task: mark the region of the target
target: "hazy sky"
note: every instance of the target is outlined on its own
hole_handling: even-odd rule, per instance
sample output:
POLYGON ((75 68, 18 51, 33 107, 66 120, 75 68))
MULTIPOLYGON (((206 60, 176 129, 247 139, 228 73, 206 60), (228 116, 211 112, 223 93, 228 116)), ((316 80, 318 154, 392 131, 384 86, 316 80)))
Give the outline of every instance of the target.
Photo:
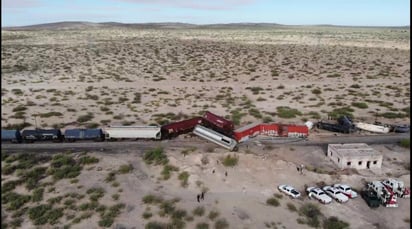
POLYGON ((59 0, 2 0, 2 26, 16 26, 65 21, 113 22, 134 23, 157 22, 178 22, 202 24, 248 22, 258 22, 275 23, 291 25, 333 24, 338 25, 374 26, 402 26, 410 24, 410 0, 196 0, 59 0))

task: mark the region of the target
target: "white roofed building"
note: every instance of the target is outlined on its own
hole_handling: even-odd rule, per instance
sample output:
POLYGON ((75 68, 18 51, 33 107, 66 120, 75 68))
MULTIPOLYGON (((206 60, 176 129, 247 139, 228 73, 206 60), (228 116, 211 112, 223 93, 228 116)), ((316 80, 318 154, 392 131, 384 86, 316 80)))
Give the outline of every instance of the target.
POLYGON ((352 144, 329 144, 328 146, 327 155, 334 163, 338 165, 339 168, 343 169, 347 168, 362 169, 374 169, 381 168, 383 157, 379 152, 364 143, 354 143, 352 144))

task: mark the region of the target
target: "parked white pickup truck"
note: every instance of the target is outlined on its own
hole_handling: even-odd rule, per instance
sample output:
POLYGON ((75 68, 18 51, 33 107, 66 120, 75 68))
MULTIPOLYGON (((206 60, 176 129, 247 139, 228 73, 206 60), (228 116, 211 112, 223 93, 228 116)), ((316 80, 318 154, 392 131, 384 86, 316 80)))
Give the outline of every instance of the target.
POLYGON ((356 198, 358 196, 357 192, 353 191, 349 185, 341 184, 336 184, 332 186, 336 188, 337 188, 337 189, 350 198, 356 198))
POLYGON ((305 190, 308 192, 309 199, 310 198, 314 197, 316 199, 320 202, 324 204, 328 204, 332 202, 332 198, 327 195, 323 190, 317 187, 310 187, 305 190))
POLYGON ((327 186, 323 187, 323 189, 326 193, 338 202, 343 203, 347 202, 349 200, 348 196, 347 196, 341 192, 338 188, 335 188, 330 186, 327 186))

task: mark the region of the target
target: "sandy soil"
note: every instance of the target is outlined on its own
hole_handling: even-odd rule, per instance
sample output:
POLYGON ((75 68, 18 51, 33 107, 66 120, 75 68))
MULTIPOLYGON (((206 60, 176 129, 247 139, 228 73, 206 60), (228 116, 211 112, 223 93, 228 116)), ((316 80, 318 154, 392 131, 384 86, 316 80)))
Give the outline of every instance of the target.
MULTIPOLYGON (((206 217, 211 210, 219 212, 219 218, 225 218, 229 223, 231 228, 266 228, 265 224, 275 223, 278 228, 311 228, 296 222, 300 215, 287 209, 286 203, 292 203, 298 208, 309 201, 320 207, 321 211, 326 217, 335 216, 344 221, 350 223, 350 228, 409 228, 410 224, 403 220, 409 219, 410 209, 409 199, 399 199, 399 208, 388 208, 380 207, 372 211, 360 197, 343 204, 333 202, 328 205, 323 205, 306 197, 296 200, 284 196, 280 201, 281 206, 275 207, 266 204, 266 200, 279 192, 276 187, 281 184, 290 184, 303 193, 305 185, 312 186, 320 182, 328 184, 338 183, 346 183, 359 190, 363 187, 365 181, 377 180, 387 178, 389 173, 394 177, 404 181, 410 187, 410 171, 405 169, 399 162, 410 162, 409 151, 395 146, 372 146, 385 155, 382 170, 359 170, 357 174, 336 170, 332 162, 327 159, 324 152, 319 147, 276 147, 272 149, 252 145, 247 149, 238 152, 239 162, 237 166, 228 168, 222 165, 221 158, 229 153, 217 147, 212 153, 199 148, 185 156, 181 152, 186 148, 165 148, 170 164, 179 168, 179 172, 186 171, 190 174, 187 188, 181 186, 175 172, 168 181, 161 179, 162 166, 147 165, 141 159, 139 150, 131 149, 120 149, 114 154, 94 152, 89 154, 100 159, 100 163, 85 167, 76 184, 71 184, 69 180, 61 180, 55 184, 56 190, 45 194, 44 200, 71 192, 81 193, 92 187, 103 187, 107 193, 99 202, 106 205, 111 205, 117 202, 112 200, 111 195, 116 193, 120 194, 119 202, 125 203, 126 207, 116 219, 113 226, 122 226, 126 228, 143 228, 149 221, 168 222, 168 218, 159 217, 157 207, 143 204, 142 199, 145 195, 152 194, 161 196, 165 199, 179 198, 176 207, 186 210, 189 215, 196 206, 204 206, 206 214, 186 223, 187 228, 194 228, 198 222, 205 222, 212 226, 214 222, 206 217), (131 174, 115 175, 119 186, 115 187, 103 180, 109 172, 117 170, 120 166, 129 163, 135 168, 131 174), (338 175, 320 174, 305 170, 302 176, 295 168, 300 164, 337 172, 338 175), (195 196, 206 188, 205 200, 198 203, 195 196), (152 212, 153 218, 143 219, 142 214, 147 211, 152 212), (208 164, 202 163, 204 157, 208 158, 208 164)), ((71 228, 97 228, 98 216, 96 212, 91 218, 85 219, 77 224, 73 224, 71 228)), ((32 228, 31 222, 26 219, 23 224, 23 228, 32 228)), ((61 225, 66 224, 64 217, 60 221, 61 225)), ((75 204, 86 202, 87 197, 75 204)))
POLYGON ((409 110, 410 98, 409 35, 402 30, 343 28, 330 29, 298 27, 270 30, 150 30, 120 29, 48 31, 3 31, 2 60, 2 126, 27 122, 31 129, 36 124, 41 127, 66 127, 72 124, 84 126, 100 126, 110 124, 160 124, 198 115, 208 110, 229 118, 238 110, 243 115, 237 124, 238 128, 246 123, 266 120, 293 123, 300 123, 307 119, 315 121, 326 116, 335 109, 350 106, 356 119, 372 122, 376 119, 388 123, 409 123, 409 110), (302 112, 294 118, 280 118, 277 109, 283 105, 302 112), (89 120, 77 122, 81 116, 90 112, 94 116, 89 120), (387 119, 382 116, 387 112, 400 118, 387 119), (354 107, 353 102, 366 103, 366 108, 354 107))

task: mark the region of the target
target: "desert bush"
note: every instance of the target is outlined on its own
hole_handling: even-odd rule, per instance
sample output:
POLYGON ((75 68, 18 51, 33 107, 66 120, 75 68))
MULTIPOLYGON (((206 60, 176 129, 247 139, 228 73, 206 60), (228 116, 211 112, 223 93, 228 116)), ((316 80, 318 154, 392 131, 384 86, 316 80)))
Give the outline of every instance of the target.
POLYGON ((320 93, 322 92, 321 89, 317 88, 315 90, 314 88, 311 92, 316 95, 322 94, 320 93))
POLYGON ((47 118, 55 116, 59 117, 64 115, 60 112, 56 112, 52 111, 54 112, 40 113, 37 115, 42 118, 47 118))
POLYGON ((229 167, 233 167, 237 165, 238 163, 239 158, 237 156, 233 155, 234 156, 228 155, 222 159, 221 160, 223 165, 229 167))
POLYGON ((23 105, 18 105, 17 107, 13 108, 13 110, 11 111, 16 112, 23 111, 28 110, 26 109, 28 108, 23 105))
POLYGON ((144 212, 142 215, 142 216, 144 219, 148 219, 152 217, 154 215, 150 212, 144 212))
POLYGON ((34 190, 33 193, 32 198, 31 198, 33 202, 38 202, 42 200, 43 200, 43 196, 44 190, 43 188, 38 188, 34 190))
POLYGON ((161 164, 164 165, 168 163, 168 159, 163 151, 164 150, 160 147, 153 149, 145 153, 143 158, 147 165, 148 164, 152 164, 157 165, 161 164))
POLYGON ((288 210, 293 211, 291 212, 296 212, 297 210, 297 209, 294 204, 289 202, 288 204, 287 202, 287 206, 288 210))
POLYGON ((364 109, 368 108, 368 105, 366 103, 362 102, 352 102, 352 104, 351 102, 352 106, 362 109, 364 109))
POLYGON ((306 219, 305 223, 310 226, 316 228, 320 226, 320 223, 318 217, 320 217, 322 215, 320 211, 319 207, 311 203, 307 203, 307 204, 302 205, 299 210, 299 214, 300 213, 306 217, 306 219))
POLYGON ((247 114, 240 111, 242 110, 238 109, 234 109, 236 110, 231 111, 231 119, 235 125, 239 125, 241 121, 242 117, 243 117, 247 114))
POLYGON ((296 109, 293 109, 288 107, 280 106, 282 107, 277 107, 277 115, 282 118, 296 118, 294 117, 298 116, 302 115, 302 113, 296 109))
POLYGON ((221 218, 217 220, 214 225, 215 225, 215 229, 224 229, 229 228, 229 224, 226 219, 222 218, 221 218))
POLYGON ((382 117, 389 119, 403 118, 407 117, 407 114, 403 113, 388 112, 384 112, 384 113, 377 114, 377 116, 382 117))
POLYGON ((209 224, 205 222, 201 222, 196 224, 196 229, 209 229, 209 224))
POLYGON ((272 117, 268 116, 264 116, 266 117, 263 117, 262 121, 263 119, 263 123, 268 123, 273 122, 273 121, 272 117))
POLYGON ((97 188, 91 188, 86 191, 86 193, 90 195, 89 197, 91 201, 96 201, 102 197, 104 196, 105 190, 103 188, 99 187, 97 188))
POLYGON ((119 194, 113 194, 112 196, 113 200, 116 200, 116 202, 119 198, 120 197, 119 194))
POLYGON ((6 193, 15 189, 15 187, 23 183, 25 181, 22 179, 18 179, 20 180, 14 180, 3 182, 5 183, 1 186, 2 194, 6 193))
POLYGON ((144 196, 142 200, 143 200, 143 203, 148 204, 155 204, 160 203, 164 200, 163 199, 161 196, 157 196, 152 194, 147 194, 149 195, 144 196))
POLYGON ((124 174, 129 173, 133 170, 133 166, 130 164, 126 164, 128 165, 122 165, 120 166, 118 171, 120 174, 124 174))
POLYGON ((180 173, 178 177, 178 178, 181 182, 181 186, 183 187, 187 187, 188 185, 188 179, 190 175, 189 174, 187 171, 183 171, 185 172, 180 173))
POLYGON ((88 112, 90 113, 83 115, 82 115, 77 118, 77 121, 81 123, 84 123, 92 120, 94 117, 93 113, 88 112))
POLYGON ((275 198, 269 198, 268 200, 267 198, 266 204, 277 207, 278 206, 280 205, 279 201, 275 198))
POLYGON ((9 210, 18 210, 28 202, 29 202, 31 198, 32 197, 28 195, 24 195, 12 192, 8 192, 4 194, 2 192, 2 203, 3 207, 6 203, 7 205, 6 209, 9 210))
POLYGON ((203 216, 205 212, 205 210, 203 206, 199 206, 197 207, 192 211, 193 215, 198 216, 203 216))
POLYGON ((341 116, 348 116, 349 118, 353 118, 353 116, 352 112, 354 112, 354 110, 352 108, 348 107, 343 107, 341 108, 337 108, 331 111, 328 115, 331 116, 331 117, 336 119, 341 116))
POLYGON ((171 172, 175 171, 179 171, 179 168, 175 166, 167 164, 166 165, 165 164, 161 173, 162 177, 164 180, 168 180, 170 178, 171 174, 171 172))
POLYGON ((47 223, 47 222, 53 225, 57 223, 57 220, 63 216, 63 209, 61 208, 57 208, 53 209, 51 205, 48 205, 42 204, 29 209, 28 214, 30 219, 32 220, 35 225, 42 225, 47 223))
POLYGON ((279 193, 275 193, 274 196, 275 198, 282 199, 283 197, 283 195, 279 193))
POLYGON ((71 157, 67 155, 60 154, 54 156, 51 163, 51 167, 48 169, 48 173, 53 176, 54 180, 58 180, 66 178, 74 178, 81 174, 82 167, 79 165, 77 165, 75 160, 71 157))
POLYGON ((215 219, 219 216, 219 212, 217 211, 212 211, 214 210, 210 211, 209 215, 208 216, 209 219, 213 221, 215 219))
POLYGON ((323 228, 326 229, 342 229, 349 228, 349 224, 346 222, 339 220, 337 217, 333 216, 328 218, 323 221, 323 228))
POLYGON ((145 229, 164 229, 168 228, 168 225, 165 223, 153 221, 150 222, 145 225, 145 229))
POLYGON ((116 172, 111 171, 110 173, 109 171, 109 173, 105 179, 106 182, 111 182, 115 180, 116 179, 115 175, 116 177, 116 172))
POLYGON ((410 139, 403 139, 400 141, 400 145, 405 148, 410 148, 410 139))
POLYGON ((80 164, 91 164, 98 163, 99 161, 99 159, 95 157, 89 156, 84 156, 80 158, 79 161, 80 164))

